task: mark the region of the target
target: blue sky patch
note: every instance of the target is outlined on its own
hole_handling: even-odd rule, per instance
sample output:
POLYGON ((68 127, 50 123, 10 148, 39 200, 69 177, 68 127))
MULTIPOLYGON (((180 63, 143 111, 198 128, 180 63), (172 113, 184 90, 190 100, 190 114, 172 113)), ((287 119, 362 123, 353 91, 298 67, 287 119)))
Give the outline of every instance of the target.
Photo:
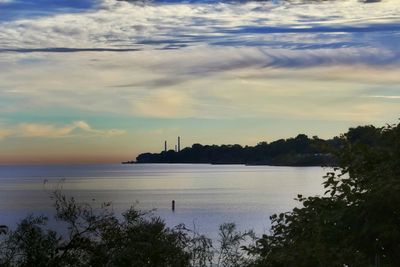
POLYGON ((55 14, 60 13, 67 13, 82 12, 95 7, 98 2, 97 0, 9 0, 11 1, 0 2, 0 21, 5 21, 19 19, 25 19, 31 17, 42 16, 46 16, 55 14))

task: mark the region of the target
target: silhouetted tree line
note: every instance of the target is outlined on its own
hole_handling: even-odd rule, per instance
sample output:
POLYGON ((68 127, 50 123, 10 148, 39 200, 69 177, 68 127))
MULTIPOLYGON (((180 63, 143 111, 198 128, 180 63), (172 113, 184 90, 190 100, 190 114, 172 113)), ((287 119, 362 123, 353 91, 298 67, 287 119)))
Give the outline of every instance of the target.
POLYGON ((104 204, 102 208, 94 210, 90 205, 77 203, 74 198, 67 198, 57 191, 54 196, 56 211, 56 219, 62 221, 68 230, 63 235, 46 227, 47 218, 30 216, 19 223, 15 230, 10 230, 5 226, 0 226, 0 266, 200 266, 287 267, 400 267, 400 124, 378 128, 371 126, 353 128, 340 137, 340 147, 335 152, 338 167, 327 173, 323 185, 326 189, 325 195, 308 197, 297 196, 300 206, 291 211, 271 216, 272 227, 269 233, 257 239, 251 231, 241 232, 237 231, 234 224, 228 223, 220 226, 218 245, 214 245, 210 239, 181 225, 168 229, 162 219, 131 209, 125 212, 121 220, 108 210, 109 204, 104 204))
POLYGON ((311 166, 334 165, 336 160, 333 155, 333 151, 339 148, 342 142, 339 137, 327 140, 320 139, 316 136, 310 139, 306 134, 299 134, 296 138, 280 139, 270 143, 262 142, 254 146, 247 146, 243 147, 237 144, 233 145, 207 145, 195 144, 178 152, 171 150, 158 153, 148 153, 140 154, 136 159, 136 163, 198 163, 221 164, 234 164, 290 166, 311 166))

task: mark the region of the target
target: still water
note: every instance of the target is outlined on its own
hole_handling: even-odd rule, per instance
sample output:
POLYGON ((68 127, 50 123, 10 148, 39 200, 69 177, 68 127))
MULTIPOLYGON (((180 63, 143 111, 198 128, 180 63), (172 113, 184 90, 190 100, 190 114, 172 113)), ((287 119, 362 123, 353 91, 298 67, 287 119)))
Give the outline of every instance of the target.
POLYGON ((76 197, 79 201, 93 203, 112 202, 116 214, 133 205, 137 208, 145 210, 155 209, 155 214, 163 217, 170 227, 183 222, 190 227, 196 226, 197 230, 214 238, 217 234, 218 225, 224 222, 235 222, 240 230, 253 229, 260 235, 270 228, 269 216, 274 213, 288 211, 298 204, 294 199, 298 194, 309 195, 323 194, 322 177, 328 170, 318 167, 286 167, 194 164, 138 164, 136 165, 74 165, 52 166, 0 166, 0 224, 12 225, 30 213, 52 216, 53 208, 49 196, 54 189, 61 187, 66 194, 76 197), (176 212, 171 211, 171 200, 176 202, 176 212))

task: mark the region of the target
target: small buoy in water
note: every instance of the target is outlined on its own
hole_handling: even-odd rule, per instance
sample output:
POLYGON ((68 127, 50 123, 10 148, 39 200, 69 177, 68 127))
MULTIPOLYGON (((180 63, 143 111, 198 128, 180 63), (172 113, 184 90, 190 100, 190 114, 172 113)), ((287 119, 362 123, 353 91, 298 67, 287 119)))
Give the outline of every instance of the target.
POLYGON ((172 200, 172 210, 174 213, 175 209, 175 200, 172 200))

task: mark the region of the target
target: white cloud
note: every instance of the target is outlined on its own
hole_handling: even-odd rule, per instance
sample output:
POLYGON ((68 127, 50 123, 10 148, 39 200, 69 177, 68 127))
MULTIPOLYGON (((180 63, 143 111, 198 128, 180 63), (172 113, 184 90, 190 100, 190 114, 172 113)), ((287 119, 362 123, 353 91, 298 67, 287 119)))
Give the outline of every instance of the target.
MULTIPOLYGON (((365 4, 355 0, 327 1, 322 3, 294 4, 284 1, 277 6, 269 2, 252 2, 245 4, 214 3, 210 4, 159 4, 137 5, 122 1, 105 0, 99 9, 84 13, 62 14, 32 19, 23 19, 11 22, 0 23, 0 49, 8 49, 27 52, 31 49, 70 48, 69 52, 94 49, 142 49, 147 50, 186 47, 195 47, 201 50, 203 45, 230 46, 257 46, 269 49, 299 50, 312 59, 324 57, 326 48, 337 52, 329 58, 333 62, 323 61, 319 64, 335 63, 344 59, 339 48, 354 48, 356 56, 344 61, 363 62, 380 63, 379 56, 371 57, 370 53, 364 53, 365 49, 374 48, 385 54, 396 52, 398 57, 398 44, 400 37, 392 31, 399 31, 400 7, 397 0, 386 0, 379 3, 365 4)), ((286 52, 274 56, 275 66, 286 67, 287 57, 286 52)), ((64 51, 58 49, 49 51, 64 51)))
POLYGON ((84 121, 76 121, 72 123, 64 126, 59 126, 51 124, 33 123, 21 123, 16 126, 5 129, 0 129, 0 138, 10 137, 9 136, 30 138, 31 137, 55 138, 68 137, 93 137, 97 136, 110 137, 123 134, 126 132, 123 130, 115 129, 105 130, 101 130, 92 128, 89 124, 84 121))

